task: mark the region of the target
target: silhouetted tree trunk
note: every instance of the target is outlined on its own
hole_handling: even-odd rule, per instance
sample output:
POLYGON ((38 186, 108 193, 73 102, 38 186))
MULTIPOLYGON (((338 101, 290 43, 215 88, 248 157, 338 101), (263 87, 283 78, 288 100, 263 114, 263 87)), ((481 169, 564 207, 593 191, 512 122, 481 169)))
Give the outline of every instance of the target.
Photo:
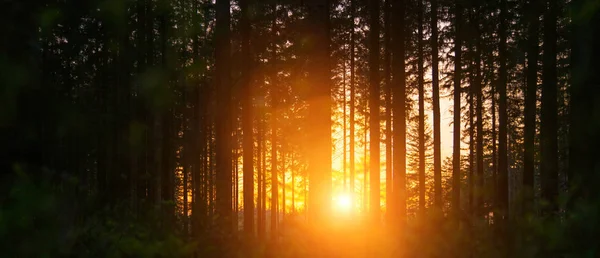
POLYGON ((368 207, 369 197, 368 187, 369 177, 369 168, 367 159, 368 155, 368 149, 369 141, 368 137, 369 135, 367 131, 368 129, 370 116, 367 112, 367 108, 368 107, 364 106, 364 131, 363 138, 364 136, 363 152, 363 183, 363 212, 368 215, 369 205, 368 207))
POLYGON ((558 137, 558 127, 557 88, 557 1, 549 0, 545 3, 546 8, 544 16, 543 73, 541 113, 540 140, 541 150, 540 154, 541 158, 541 174, 542 198, 549 204, 543 210, 545 214, 551 216, 558 211, 558 145, 557 141, 558 137))
POLYGON ((533 212, 534 187, 535 155, 534 143, 536 127, 535 123, 536 117, 536 102, 537 94, 539 42, 538 38, 539 22, 539 8, 543 8, 537 0, 530 0, 526 13, 528 22, 527 55, 527 81, 527 86, 525 91, 524 124, 524 159, 523 164, 524 168, 523 175, 523 205, 522 209, 524 214, 533 212))
POLYGON ((276 67, 277 59, 277 54, 275 40, 277 36, 277 5, 276 3, 272 5, 272 11, 273 17, 271 23, 271 53, 272 71, 270 84, 271 102, 271 178, 271 236, 275 239, 277 230, 278 218, 278 199, 279 195, 278 186, 279 183, 278 178, 278 172, 277 135, 278 123, 277 125, 278 114, 277 110, 278 106, 278 102, 277 73, 276 67))
POLYGON ((481 34, 479 31, 479 24, 477 23, 475 28, 476 32, 476 40, 475 63, 475 75, 476 99, 476 114, 477 118, 476 123, 476 131, 477 129, 476 138, 476 151, 477 155, 476 166, 476 190, 475 213, 479 216, 483 215, 483 203, 484 191, 483 184, 484 180, 483 176, 483 160, 484 156, 483 149, 483 91, 482 83, 481 62, 481 56, 482 52, 481 45, 481 34))
POLYGON ((281 205, 282 221, 285 219, 286 207, 285 208, 286 198, 286 183, 285 179, 286 173, 286 155, 288 154, 282 146, 281 151, 282 162, 281 167, 281 173, 282 179, 281 177, 282 196, 281 205))
POLYGON ((350 46, 350 111, 350 130, 349 135, 350 139, 349 146, 350 158, 349 156, 350 170, 350 193, 353 199, 355 197, 354 193, 355 191, 355 125, 355 97, 356 93, 355 86, 355 26, 354 22, 355 16, 355 4, 354 0, 350 0, 351 17, 350 46))
POLYGON ((370 138, 370 198, 371 216, 374 221, 379 221, 380 207, 380 115, 380 90, 379 67, 380 52, 379 41, 379 29, 380 25, 379 14, 379 0, 368 0, 370 30, 369 33, 369 61, 370 83, 369 101, 370 115, 370 124, 369 128, 370 138))
POLYGON ((507 0, 500 0, 499 27, 498 31, 499 37, 498 60, 499 66, 498 77, 499 109, 499 130, 498 159, 498 178, 497 201, 499 214, 498 218, 500 221, 505 220, 508 216, 508 193, 508 177, 507 128, 508 123, 507 104, 507 81, 508 77, 507 72, 507 11, 507 0))
POLYGON ((229 0, 217 0, 216 5, 215 48, 215 66, 216 74, 215 81, 217 93, 217 105, 220 114, 216 120, 216 172, 217 176, 216 187, 217 212, 221 229, 226 236, 232 231, 232 170, 231 121, 231 96, 230 73, 230 4, 229 0))
POLYGON ((393 147, 394 193, 395 199, 394 204, 399 223, 401 225, 406 224, 406 122, 406 89, 405 66, 405 4, 405 0, 395 0, 392 4, 393 15, 392 46, 393 100, 393 130, 394 132, 393 147))
POLYGON ((438 13, 437 0, 431 0, 431 34, 432 62, 432 88, 433 108, 434 152, 434 190, 435 194, 434 199, 434 203, 437 209, 441 212, 442 205, 441 165, 441 141, 440 136, 441 124, 439 87, 438 56, 438 30, 437 26, 438 20, 438 13))
POLYGON ((392 169, 393 165, 392 142, 392 104, 391 66, 391 25, 390 19, 391 5, 391 0, 385 0, 384 9, 384 65, 383 69, 384 77, 385 91, 386 129, 385 127, 386 161, 386 221, 391 222, 393 213, 391 212, 394 200, 393 195, 393 190, 392 169))
POLYGON ((241 49, 242 79, 242 86, 243 94, 241 94, 243 111, 242 115, 243 145, 243 167, 244 215, 244 230, 248 237, 253 236, 254 232, 254 168, 253 164, 254 144, 254 140, 253 136, 254 132, 252 123, 254 115, 252 102, 253 98, 251 74, 251 66, 252 60, 250 50, 250 14, 251 16, 249 5, 251 0, 240 0, 241 17, 240 21, 242 41, 241 49))
MULTIPOLYGON (((468 75, 469 76, 470 84, 468 90, 468 108, 469 138, 469 164, 468 169, 469 167, 468 180, 468 199, 469 201, 467 210, 469 215, 473 215, 475 206, 474 200, 475 187, 474 183, 475 169, 475 120, 474 122, 475 117, 474 96, 475 92, 473 82, 473 74, 472 63, 471 63, 469 68, 470 72, 468 75)), ((468 45, 469 50, 468 54, 472 54, 472 42, 469 42, 468 45)), ((471 62, 473 61, 468 59, 471 62)))
POLYGON ((258 236, 260 240, 264 239, 265 231, 265 222, 266 218, 265 209, 266 201, 263 187, 265 178, 265 172, 263 169, 263 165, 262 160, 264 155, 263 152, 263 145, 264 141, 263 133, 264 131, 263 126, 262 109, 259 109, 260 114, 258 115, 257 138, 257 157, 256 159, 257 163, 256 168, 257 166, 257 204, 258 208, 257 221, 257 226, 258 236))
POLYGON ((417 45, 418 51, 417 55, 418 69, 418 101, 419 115, 418 128, 419 150, 419 166, 418 170, 419 186, 419 209, 420 215, 423 215, 425 211, 425 134, 424 91, 424 67, 423 44, 423 14, 424 10, 423 4, 423 0, 418 0, 418 5, 417 9, 418 15, 418 20, 417 45))
POLYGON ((453 169, 452 176, 453 180, 452 187, 452 203, 453 211, 457 216, 461 210, 460 199, 461 180, 460 151, 461 123, 460 119, 461 111, 461 87, 462 65, 462 22, 463 10, 460 1, 455 1, 455 17, 454 22, 455 30, 454 51, 455 55, 454 60, 454 91, 453 99, 454 97, 453 114, 453 169))

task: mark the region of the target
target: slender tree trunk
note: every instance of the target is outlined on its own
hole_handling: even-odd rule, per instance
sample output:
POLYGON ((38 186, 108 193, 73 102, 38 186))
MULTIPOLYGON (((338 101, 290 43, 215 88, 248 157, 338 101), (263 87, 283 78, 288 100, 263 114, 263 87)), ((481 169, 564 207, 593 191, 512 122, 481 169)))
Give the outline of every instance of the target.
POLYGON ((534 186, 534 178, 535 164, 534 155, 535 151, 534 147, 534 143, 536 127, 535 123, 536 117, 536 99, 537 95, 539 42, 538 38, 539 22, 539 16, 538 9, 542 7, 537 0, 530 0, 528 10, 526 14, 528 19, 527 59, 525 100, 524 121, 524 152, 523 191, 523 202, 522 210, 525 214, 533 212, 534 186))
POLYGON ((296 211, 295 200, 295 190, 296 186, 295 177, 294 152, 292 149, 291 153, 290 162, 291 182, 291 214, 295 215, 296 211))
POLYGON ((350 140, 349 145, 349 151, 350 178, 350 193, 353 200, 355 197, 355 142, 355 31, 354 33, 355 27, 354 21, 355 15, 355 4, 354 0, 350 0, 351 15, 350 44, 350 108, 350 130, 349 134, 350 140))
MULTIPOLYGON (((477 40, 475 50, 475 74, 476 100, 476 114, 477 118, 476 123, 476 152, 477 156, 476 163, 476 190, 475 195, 476 200, 475 203, 475 213, 478 217, 483 215, 483 205, 484 189, 483 185, 484 181, 483 168, 483 160, 484 156, 483 149, 483 92, 482 82, 481 61, 481 56, 482 52, 481 47, 481 39, 480 41, 481 34, 479 30, 479 24, 476 22, 475 27, 477 40)), ((475 14, 476 18, 477 14, 475 14)))
POLYGON ((286 205, 286 157, 287 153, 283 147, 282 146, 281 153, 282 160, 281 163, 281 174, 282 176, 281 180, 282 194, 281 206, 282 218, 282 222, 285 218, 286 210, 285 203, 286 205))
MULTIPOLYGON (((492 163, 491 161, 492 169, 492 180, 491 189, 492 197, 496 194, 497 184, 497 166, 498 168, 497 159, 497 140, 496 117, 496 83, 492 78, 491 83, 491 114, 492 122, 491 120, 492 134, 492 163)), ((489 59, 489 69, 491 74, 495 70, 493 57, 491 52, 488 61, 489 59)), ((496 201, 492 198, 491 201, 493 205, 493 211, 496 207, 496 201)), ((494 214, 496 213, 494 210, 494 214)))
POLYGON ((500 0, 499 29, 498 33, 499 35, 498 61, 499 65, 498 80, 499 106, 499 126, 498 167, 498 181, 497 201, 499 213, 498 219, 501 221, 507 219, 508 215, 509 186, 508 181, 508 176, 507 127, 508 123, 507 104, 507 81, 508 77, 507 72, 507 21, 507 0, 500 0))
POLYGON ((433 92, 432 96, 433 100, 433 116, 434 138, 434 193, 435 191, 434 203, 439 212, 441 212, 442 206, 442 195, 441 172, 441 143, 440 134, 441 130, 440 99, 439 92, 438 51, 438 30, 437 26, 438 20, 437 15, 438 9, 437 4, 437 0, 431 0, 431 29, 432 33, 431 37, 432 59, 432 88, 433 92))
POLYGON ((278 123, 277 125, 278 114, 277 110, 278 106, 278 96, 276 64, 277 60, 276 46, 275 41, 277 34, 277 5, 276 3, 272 5, 273 17, 271 27, 271 48, 272 54, 271 58, 273 75, 271 73, 270 91, 271 89, 271 169, 271 234, 272 238, 276 237, 277 226, 278 222, 278 197, 279 193, 278 188, 279 183, 278 178, 278 163, 277 146, 278 142, 277 139, 278 123))
POLYGON ((217 192, 217 212, 220 223, 221 229, 226 236, 231 232, 232 218, 232 181, 231 177, 232 173, 231 154, 232 150, 231 137, 231 99, 230 70, 230 0, 217 0, 216 5, 215 51, 216 54, 215 61, 217 96, 217 105, 220 110, 219 119, 216 120, 216 162, 217 184, 216 188, 217 192))
POLYGON ((419 117, 418 125, 419 157, 419 166, 418 170, 419 186, 419 212, 422 217, 425 211, 425 137, 425 133, 424 128, 425 124, 424 101, 424 65, 423 42, 423 13, 424 9, 422 0, 418 0, 418 5, 417 9, 418 15, 418 24, 417 45, 418 51, 417 55, 418 63, 418 95, 419 117))
POLYGON ((406 108, 406 89, 405 66, 405 27, 404 23, 405 5, 405 0, 397 0, 392 3, 393 16, 392 25, 392 56, 393 104, 393 130, 394 134, 393 145, 393 174, 394 184, 393 188, 395 199, 394 204, 395 214, 401 226, 406 223, 406 108))
POLYGON ((257 221, 257 227, 258 235, 259 239, 263 240, 265 232, 265 214, 264 210, 265 202, 266 201, 263 197, 263 192, 264 176, 265 172, 263 169, 262 159, 263 155, 263 131, 262 112, 262 108, 258 116, 257 143, 257 151, 256 149, 257 156, 256 160, 257 174, 257 204, 258 208, 257 221))
POLYGON ((368 132, 369 116, 365 106, 364 111, 364 134, 363 167, 363 204, 364 214, 368 216, 369 205, 368 207, 369 197, 368 192, 369 173, 369 169, 367 157, 368 157, 368 149, 369 141, 368 136, 369 136, 368 132))
POLYGON ((267 165, 266 158, 267 154, 266 141, 266 134, 267 122, 265 116, 265 112, 261 111, 260 117, 261 133, 262 140, 258 142, 261 146, 262 151, 261 153, 262 159, 261 157, 262 169, 261 167, 262 173, 262 204, 263 221, 262 223, 266 231, 267 207, 267 165))
POLYGON ((346 77, 346 61, 344 58, 343 63, 342 86, 342 101, 343 115, 342 113, 343 121, 343 157, 342 161, 343 179, 343 190, 346 194, 348 190, 347 187, 347 133, 347 116, 346 109, 347 105, 346 77))
MULTIPOLYGON (((469 202, 468 209, 468 214, 473 216, 475 208, 474 198, 475 190, 475 182, 474 178, 475 174, 475 136, 475 120, 474 112, 475 114, 474 100, 474 95, 473 75, 472 71, 470 75, 469 73, 470 81, 468 99, 469 125, 469 164, 468 187, 468 198, 469 202)), ((472 48, 472 44, 470 47, 472 48)))
POLYGON ((379 61, 380 57, 379 36, 380 19, 379 10, 379 0, 369 0, 369 14, 370 24, 369 41, 370 45, 369 50, 370 91, 369 101, 370 115, 370 167, 370 202, 372 219, 377 222, 380 220, 380 90, 379 61))
POLYGON ((243 144, 243 183, 244 201, 243 205, 244 209, 244 230, 248 237, 254 236, 254 167, 253 163, 254 145, 253 133, 254 131, 252 122, 254 117, 252 104, 253 98, 251 72, 251 66, 252 60, 250 50, 250 32, 251 28, 250 23, 250 7, 249 9, 250 0, 240 0, 241 15, 240 26, 242 41, 241 58, 240 62, 242 65, 242 86, 243 93, 241 97, 243 111, 242 116, 243 144))
POLYGON ((545 215, 552 216, 558 211, 558 148, 557 139, 558 125, 557 116, 558 112, 557 105, 557 15, 557 1, 549 0, 546 3, 546 8, 544 18, 544 41, 543 48, 544 52, 543 69, 543 74, 540 136, 541 140, 541 168, 542 198, 549 204, 543 210, 545 215))
POLYGON ((454 92, 453 99, 454 97, 453 130, 453 169, 452 176, 453 180, 452 187, 452 205, 454 213, 457 217, 461 209, 460 198, 461 180, 460 151, 461 123, 460 119, 461 111, 461 101, 462 61, 462 23, 463 9, 460 1, 456 1, 455 6, 455 34, 454 51, 455 55, 454 64, 454 92))
POLYGON ((392 100, 391 69, 391 26, 390 16, 391 8, 391 0, 385 0, 384 9, 384 69, 385 96, 386 124, 385 134, 386 144, 386 221, 391 222, 393 217, 392 208, 394 200, 393 193, 393 188, 392 169, 393 165, 392 142, 392 100))

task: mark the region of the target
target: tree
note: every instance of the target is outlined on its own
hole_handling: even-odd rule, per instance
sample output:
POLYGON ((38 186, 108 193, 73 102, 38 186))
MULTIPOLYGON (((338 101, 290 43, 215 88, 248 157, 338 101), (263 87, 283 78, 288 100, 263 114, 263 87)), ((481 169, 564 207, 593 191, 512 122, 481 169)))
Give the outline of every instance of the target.
POLYGON ((370 132, 370 195, 371 215, 374 221, 379 221, 380 205, 380 115, 380 91, 379 68, 380 51, 379 44, 379 24, 380 20, 379 9, 379 0, 368 0, 370 28, 369 37, 369 54, 370 88, 369 95, 370 123, 369 128, 370 132))
POLYGON ((391 26, 390 18, 391 0, 385 0, 384 9, 384 50, 385 48, 384 57, 384 72, 385 94, 386 126, 385 130, 386 148, 385 152, 386 154, 386 221, 392 222, 392 217, 393 213, 391 211, 394 202, 393 193, 392 166, 393 166, 392 149, 392 96, 391 73, 391 34, 391 26))
POLYGON ((230 4, 228 0, 219 0, 216 4, 215 56, 216 81, 217 93, 217 104, 221 111, 221 118, 216 121, 216 134, 217 144, 216 148, 217 192, 217 210, 220 220, 220 225, 226 234, 231 232, 232 218, 232 193, 231 189, 232 185, 232 167, 231 156, 232 152, 231 143, 231 103, 230 66, 229 60, 230 56, 230 4))
POLYGON ((240 0, 240 7, 242 14, 240 20, 242 39, 241 53, 242 75, 242 88, 244 93, 241 95, 243 112, 242 116, 243 138, 243 161, 244 213, 244 230, 248 236, 252 236, 254 231, 254 168, 253 164, 254 144, 254 140, 253 136, 254 132, 252 122, 254 117, 252 101, 253 93, 251 87, 251 64, 250 41, 250 32, 251 28, 250 21, 250 17, 249 0, 240 0))
POLYGON ((538 68, 539 42, 538 38, 539 22, 539 17, 538 10, 541 6, 537 0, 530 0, 527 13, 528 17, 527 60, 527 85, 525 93, 525 120, 524 151, 523 192, 523 211, 527 213, 531 212, 534 196, 534 181, 535 161, 534 156, 535 151, 534 147, 536 111, 536 104, 538 75, 538 68))
POLYGON ((546 1, 545 6, 544 21, 543 70, 542 96, 541 113, 540 151, 541 161, 541 173, 542 199, 548 202, 548 206, 543 209, 545 215, 551 216, 558 211, 558 149, 557 138, 558 127, 557 88, 557 32, 557 5, 556 1, 546 1))
POLYGON ((507 129, 508 120, 507 107, 507 49, 506 45, 507 39, 507 26, 506 22, 507 16, 507 5, 506 0, 500 0, 499 26, 498 31, 499 36, 498 59, 499 66, 498 77, 499 109, 499 124, 498 165, 498 177, 497 202, 499 213, 499 219, 504 221, 508 216, 508 190, 509 186, 508 181, 508 176, 507 129))
POLYGON ((356 94, 355 77, 355 25, 354 21, 355 17, 355 0, 350 0, 350 17, 351 21, 350 38, 350 108, 350 130, 349 135, 350 139, 349 143, 350 165, 350 193, 354 199, 355 185, 355 123, 355 112, 356 108, 355 105, 356 101, 355 98, 356 94))
POLYGON ((438 58, 439 60, 438 51, 438 13, 437 0, 431 0, 431 34, 432 66, 432 87, 433 95, 432 93, 433 104, 434 150, 434 182, 435 200, 434 202, 437 209, 441 212, 442 202, 441 166, 441 153, 440 130, 441 126, 440 121, 440 106, 439 85, 438 58))
POLYGON ((452 190, 453 195, 452 197, 453 211, 457 216, 461 208, 460 207, 460 195, 461 179, 460 152, 460 145, 461 123, 460 119, 461 103, 460 99, 461 97, 461 83, 462 61, 462 6, 460 1, 455 1, 455 14, 454 25, 455 29, 454 52, 455 53, 454 60, 454 91, 453 95, 454 101, 453 106, 454 110, 453 117, 453 168, 452 179, 453 177, 452 190))
POLYGON ((405 223, 406 219, 406 109, 406 92, 405 69, 405 31, 404 22, 405 4, 403 0, 399 0, 392 3, 392 7, 394 15, 392 21, 393 28, 391 37, 392 45, 392 57, 393 111, 393 130, 394 134, 393 147, 393 163, 394 193, 395 199, 394 204, 396 215, 400 223, 405 223))
POLYGON ((278 155, 277 151, 278 137, 278 114, 279 96, 277 81, 277 53, 275 41, 277 33, 277 5, 275 2, 272 6, 272 12, 273 16, 271 22, 271 51, 272 72, 270 80, 271 106, 271 237, 276 238, 276 233, 278 221, 279 203, 278 199, 279 195, 278 187, 279 183, 278 176, 278 155))
POLYGON ((423 9, 424 9, 422 0, 418 0, 417 10, 418 20, 417 45, 418 51, 417 58, 418 66, 417 77, 418 83, 418 98, 419 120, 419 185, 419 210, 422 215, 425 211, 425 140, 425 129, 424 97, 424 68, 423 45, 423 9))
POLYGON ((474 56, 474 80, 473 84, 476 96, 476 131, 476 152, 477 156, 476 163, 476 167, 477 171, 476 176, 476 185, 475 187, 476 191, 474 212, 478 215, 483 215, 483 184, 484 180, 483 175, 484 168, 483 167, 483 161, 484 157, 483 148, 483 90, 482 81, 481 62, 482 48, 480 27, 478 18, 479 13, 477 9, 473 15, 475 41, 473 54, 474 56))

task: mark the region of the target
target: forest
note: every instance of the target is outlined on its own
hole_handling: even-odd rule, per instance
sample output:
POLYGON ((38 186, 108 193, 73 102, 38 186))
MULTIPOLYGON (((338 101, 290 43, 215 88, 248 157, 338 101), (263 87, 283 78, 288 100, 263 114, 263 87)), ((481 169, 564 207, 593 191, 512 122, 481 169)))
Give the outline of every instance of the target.
POLYGON ((600 144, 600 73, 594 60, 600 58, 600 0, 5 0, 0 7, 0 257, 600 257, 600 157, 594 148, 600 144))

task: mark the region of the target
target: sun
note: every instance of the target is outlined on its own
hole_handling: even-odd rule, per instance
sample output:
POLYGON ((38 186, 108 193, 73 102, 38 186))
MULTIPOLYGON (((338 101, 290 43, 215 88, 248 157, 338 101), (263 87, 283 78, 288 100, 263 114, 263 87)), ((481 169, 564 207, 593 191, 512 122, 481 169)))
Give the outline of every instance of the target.
POLYGON ((347 212, 351 210, 352 206, 352 199, 350 195, 346 194, 338 194, 334 199, 336 206, 336 207, 338 210, 347 212))

